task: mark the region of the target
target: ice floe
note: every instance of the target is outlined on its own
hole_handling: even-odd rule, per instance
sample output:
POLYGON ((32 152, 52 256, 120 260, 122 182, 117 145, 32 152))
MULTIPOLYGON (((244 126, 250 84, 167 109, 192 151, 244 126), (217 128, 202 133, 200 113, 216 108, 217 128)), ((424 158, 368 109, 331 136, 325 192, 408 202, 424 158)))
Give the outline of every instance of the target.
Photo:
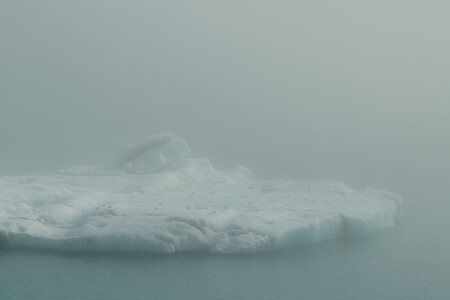
POLYGON ((339 182, 321 182, 267 181, 253 180, 249 169, 241 166, 227 172, 215 170, 207 159, 189 158, 190 148, 183 139, 172 134, 158 134, 123 148, 114 169, 83 167, 73 168, 44 176, 0 176, 0 247, 22 246, 77 251, 114 251, 173 252, 197 250, 226 253, 256 252, 327 240, 347 235, 368 233, 394 225, 401 205, 401 197, 396 194, 374 189, 354 190, 339 182))

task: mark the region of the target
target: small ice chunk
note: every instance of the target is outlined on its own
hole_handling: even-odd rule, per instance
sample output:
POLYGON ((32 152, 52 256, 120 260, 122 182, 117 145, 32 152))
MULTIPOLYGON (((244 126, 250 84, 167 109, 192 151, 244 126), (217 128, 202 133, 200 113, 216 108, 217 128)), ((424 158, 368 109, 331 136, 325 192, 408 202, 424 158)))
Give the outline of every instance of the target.
POLYGON ((121 151, 118 161, 118 165, 126 171, 130 173, 143 174, 160 172, 176 168, 185 164, 185 160, 191 152, 186 142, 182 138, 178 137, 171 133, 159 133, 145 138, 135 143, 125 146, 121 151))

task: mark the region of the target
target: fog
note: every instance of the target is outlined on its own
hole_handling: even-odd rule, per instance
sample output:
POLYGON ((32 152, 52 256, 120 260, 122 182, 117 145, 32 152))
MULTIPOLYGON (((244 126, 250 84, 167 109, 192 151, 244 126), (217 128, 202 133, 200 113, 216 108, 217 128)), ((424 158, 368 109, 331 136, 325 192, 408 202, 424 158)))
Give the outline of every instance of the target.
POLYGON ((448 71, 450 67, 449 4, 442 1, 219 1, 3 1, 0 5, 0 174, 46 173, 74 165, 106 165, 121 146, 156 132, 169 131, 185 138, 196 157, 208 157, 217 168, 227 169, 242 164, 253 170, 256 177, 303 180, 341 180, 355 187, 382 187, 405 195, 423 185, 429 190, 445 187, 445 178, 450 170, 449 103, 448 71))

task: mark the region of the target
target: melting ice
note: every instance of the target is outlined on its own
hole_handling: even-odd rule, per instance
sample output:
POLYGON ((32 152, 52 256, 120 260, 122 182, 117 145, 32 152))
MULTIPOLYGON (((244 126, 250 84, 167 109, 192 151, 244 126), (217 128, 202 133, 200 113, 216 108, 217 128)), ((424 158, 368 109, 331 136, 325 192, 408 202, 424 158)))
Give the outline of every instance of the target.
POLYGON ((188 159, 190 152, 188 145, 183 139, 172 134, 157 134, 123 148, 113 168, 78 167, 45 176, 0 176, 0 247, 21 246, 70 250, 171 252, 200 250, 223 253, 255 252, 332 239, 345 235, 367 233, 394 225, 402 201, 399 195, 380 190, 353 190, 339 182, 322 182, 300 183, 292 181, 257 181, 251 179, 251 171, 243 166, 227 172, 215 170, 207 159, 188 159))

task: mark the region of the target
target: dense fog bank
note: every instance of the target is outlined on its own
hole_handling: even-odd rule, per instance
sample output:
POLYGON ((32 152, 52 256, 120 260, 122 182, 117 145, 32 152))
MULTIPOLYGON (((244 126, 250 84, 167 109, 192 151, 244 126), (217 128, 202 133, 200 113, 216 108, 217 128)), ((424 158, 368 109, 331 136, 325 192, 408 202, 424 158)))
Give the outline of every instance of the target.
POLYGON ((100 165, 110 160, 121 146, 158 131, 171 131, 183 137, 192 145, 192 156, 211 158, 221 169, 241 164, 253 169, 256 177, 307 180, 342 180, 355 187, 376 186, 403 192, 424 182, 439 182, 450 169, 448 129, 449 125, 448 50, 450 43, 445 37, 450 24, 446 15, 448 4, 439 2, 399 1, 358 2, 292 1, 228 1, 224 3, 172 1, 161 3, 106 1, 74 2, 46 1, 4 1, 0 6, 0 33, 2 37, 0 81, 0 174, 46 173, 73 165, 100 165))

